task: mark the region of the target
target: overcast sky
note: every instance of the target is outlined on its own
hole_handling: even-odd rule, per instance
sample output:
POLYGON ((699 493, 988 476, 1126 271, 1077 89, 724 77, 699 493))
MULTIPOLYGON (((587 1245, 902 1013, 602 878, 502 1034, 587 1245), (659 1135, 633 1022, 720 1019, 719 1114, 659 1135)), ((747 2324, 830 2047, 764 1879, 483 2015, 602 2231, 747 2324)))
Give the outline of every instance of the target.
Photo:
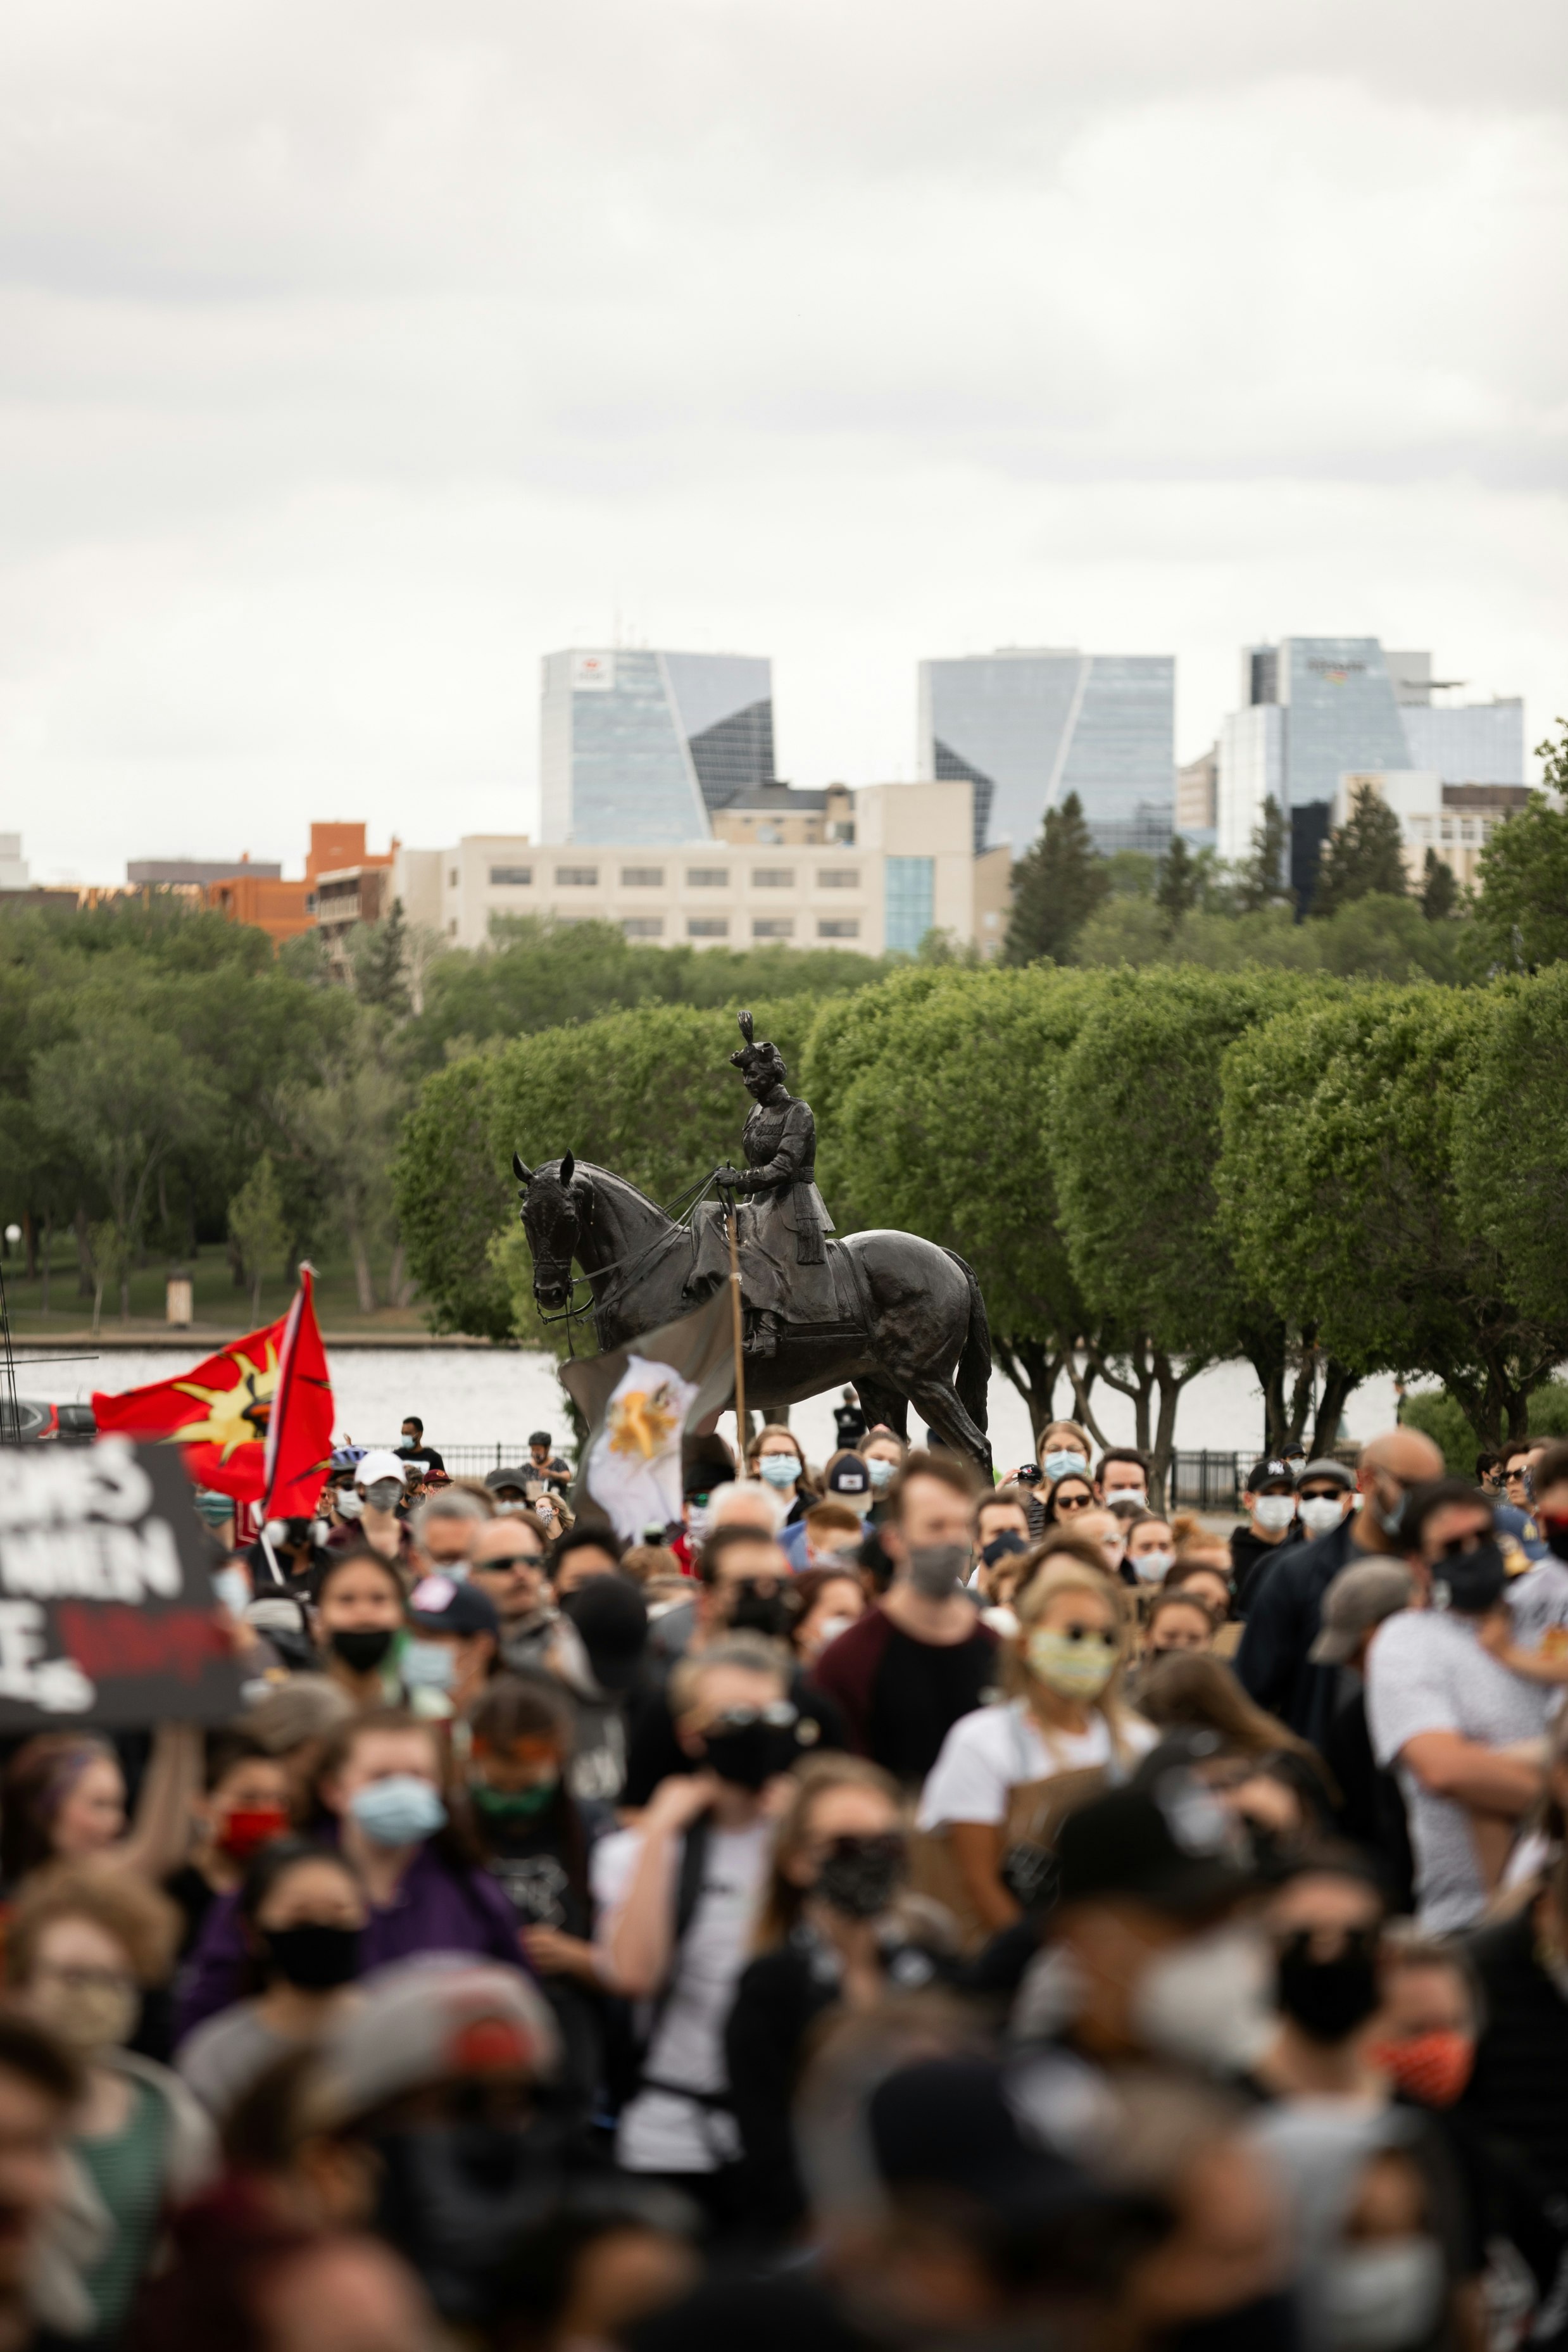
POLYGON ((1177 655, 1177 756, 1201 751, 1233 702, 1239 644, 1284 633, 1366 633, 1420 647, 1477 695, 1523 692, 1532 742, 1568 705, 1564 474, 1568 9, 1542 0, 14 0, 0 16, 0 829, 21 830, 37 877, 117 879, 134 855, 270 856, 298 872, 310 817, 367 817, 374 845, 536 824, 538 656, 557 646, 627 641, 772 654, 780 772, 800 785, 913 775, 917 659, 1028 643, 1177 655))

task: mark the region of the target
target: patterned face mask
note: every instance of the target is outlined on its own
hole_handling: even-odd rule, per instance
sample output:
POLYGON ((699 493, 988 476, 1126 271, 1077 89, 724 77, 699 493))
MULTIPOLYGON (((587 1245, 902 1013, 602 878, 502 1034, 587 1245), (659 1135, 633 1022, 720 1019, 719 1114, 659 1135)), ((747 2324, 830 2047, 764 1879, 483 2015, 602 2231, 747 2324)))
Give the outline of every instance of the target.
POLYGON ((1034 1628, 1028 1636, 1024 1651, 1031 1674, 1057 1696, 1091 1701, 1100 1696, 1108 1684, 1117 1664, 1118 1648, 1112 1635, 1087 1628, 1059 1630, 1034 1628))

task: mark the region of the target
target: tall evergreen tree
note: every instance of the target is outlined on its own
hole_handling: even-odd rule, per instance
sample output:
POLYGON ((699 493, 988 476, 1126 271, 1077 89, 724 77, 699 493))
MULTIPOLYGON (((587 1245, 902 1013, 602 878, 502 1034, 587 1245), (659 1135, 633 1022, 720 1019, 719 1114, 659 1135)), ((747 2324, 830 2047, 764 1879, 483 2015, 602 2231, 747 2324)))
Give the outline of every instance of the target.
POLYGON ((349 940, 355 992, 362 1003, 378 1006, 395 1016, 407 1015, 411 1006, 404 967, 407 944, 406 923, 402 900, 394 898, 389 914, 375 925, 359 926, 349 940))
POLYGON ((1265 799, 1262 814, 1253 831, 1251 855, 1242 869, 1235 900, 1239 911, 1253 913, 1281 903, 1290 896, 1288 873, 1289 827, 1285 813, 1278 800, 1271 795, 1265 799))
POLYGON ((1158 868, 1155 895, 1169 931, 1173 934, 1183 919, 1197 905, 1199 892, 1199 872, 1184 835, 1176 832, 1158 868))
POLYGON ((1077 793, 1071 792, 1059 808, 1047 811, 1039 841, 1013 867, 1014 898, 1003 960, 1011 964, 1025 964, 1047 957, 1064 962, 1083 923, 1108 893, 1109 880, 1104 863, 1094 849, 1077 793))
POLYGON ((1348 818, 1331 833, 1321 858, 1310 910, 1314 917, 1327 916, 1356 899, 1371 895, 1406 896, 1407 888, 1398 820, 1368 782, 1356 786, 1348 818))
POLYGON ((1426 852, 1420 901, 1423 915, 1429 920, 1439 921, 1452 918, 1459 908, 1459 887, 1451 867, 1437 857, 1436 851, 1430 845, 1426 852))

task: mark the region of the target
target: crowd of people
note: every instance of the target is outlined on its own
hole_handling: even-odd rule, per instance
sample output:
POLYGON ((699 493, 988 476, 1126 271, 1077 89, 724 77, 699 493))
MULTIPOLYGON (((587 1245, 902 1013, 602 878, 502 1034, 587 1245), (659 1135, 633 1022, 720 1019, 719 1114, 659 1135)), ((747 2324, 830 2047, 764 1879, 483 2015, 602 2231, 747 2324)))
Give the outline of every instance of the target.
POLYGON ((13 1745, 0 1779, 0 2352, 718 2352, 735 2343, 861 2352, 1038 2345, 1074 2352, 1492 2352, 1568 2345, 1568 1444, 1523 1443, 1460 1480, 1412 1427, 1315 1461, 1288 1448, 1248 1473, 1239 1521, 1165 1508, 1143 1455, 1059 1422, 1038 1433, 1038 1458, 988 1484, 956 1454, 866 1426, 847 1397, 831 1459, 813 1465, 785 1423, 765 1423, 737 1462, 716 1436, 688 1444, 682 1518, 626 1544, 577 1492, 549 1433, 481 1480, 453 1476, 413 1415, 396 1446, 336 1454, 314 1519, 272 1523, 239 1549, 226 1498, 202 1493, 219 1620, 245 1676, 242 1711, 219 1731, 57 1729, 13 1745))

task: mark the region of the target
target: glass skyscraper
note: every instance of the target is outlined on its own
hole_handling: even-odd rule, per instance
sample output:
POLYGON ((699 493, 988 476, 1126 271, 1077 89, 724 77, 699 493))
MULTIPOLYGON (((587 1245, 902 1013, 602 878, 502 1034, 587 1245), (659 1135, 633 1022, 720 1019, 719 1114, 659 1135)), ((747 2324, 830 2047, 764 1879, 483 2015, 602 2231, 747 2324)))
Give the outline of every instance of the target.
POLYGON ((676 845, 708 836, 711 814, 754 788, 775 782, 770 663, 764 657, 620 649, 561 651, 544 657, 541 715, 541 838, 550 843, 676 845))
POLYGON ((1006 840, 1019 856, 1038 835, 1045 813, 1076 792, 1095 845, 1104 853, 1129 847, 1159 853, 1169 844, 1175 810, 1174 656, 1085 655, 1075 651, 1022 649, 921 663, 919 672, 919 772, 923 780, 968 779, 975 787, 976 853, 1006 840))

